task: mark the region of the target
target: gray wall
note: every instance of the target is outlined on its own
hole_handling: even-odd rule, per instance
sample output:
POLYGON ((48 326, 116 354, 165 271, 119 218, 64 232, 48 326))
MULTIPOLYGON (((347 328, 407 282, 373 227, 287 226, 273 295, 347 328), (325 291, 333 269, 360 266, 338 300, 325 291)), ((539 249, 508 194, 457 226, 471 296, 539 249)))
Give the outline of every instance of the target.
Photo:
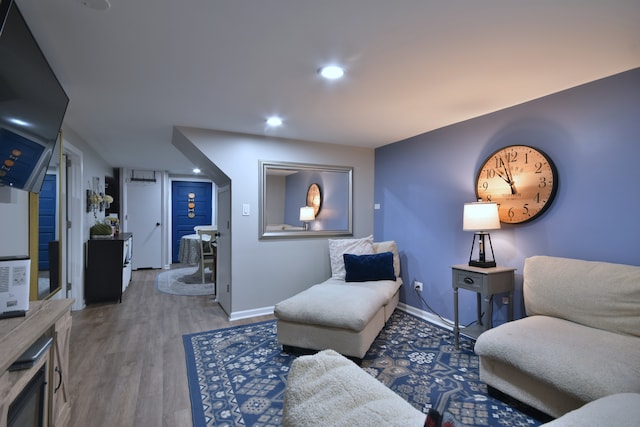
MULTIPOLYGON (((181 135, 231 179, 232 199, 232 271, 231 290, 232 318, 248 316, 270 311, 276 303, 316 283, 326 280, 330 275, 327 238, 300 238, 265 240, 258 240, 259 204, 259 161, 292 162, 342 166, 352 166, 354 170, 353 228, 355 237, 366 236, 373 233, 373 198, 374 150, 329 144, 323 144, 181 127, 176 129, 181 135), (250 216, 242 216, 242 204, 250 204, 250 216)), ((190 151, 181 146, 181 151, 190 151)))

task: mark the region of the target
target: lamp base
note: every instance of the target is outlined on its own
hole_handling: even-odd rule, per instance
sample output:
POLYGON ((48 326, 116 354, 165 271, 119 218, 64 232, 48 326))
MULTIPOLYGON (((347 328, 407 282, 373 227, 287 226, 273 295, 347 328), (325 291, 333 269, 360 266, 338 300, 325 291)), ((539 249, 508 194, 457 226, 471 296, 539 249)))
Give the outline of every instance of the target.
POLYGON ((482 268, 487 268, 496 267, 496 262, 494 261, 484 261, 470 260, 468 264, 470 266, 472 266, 482 268))

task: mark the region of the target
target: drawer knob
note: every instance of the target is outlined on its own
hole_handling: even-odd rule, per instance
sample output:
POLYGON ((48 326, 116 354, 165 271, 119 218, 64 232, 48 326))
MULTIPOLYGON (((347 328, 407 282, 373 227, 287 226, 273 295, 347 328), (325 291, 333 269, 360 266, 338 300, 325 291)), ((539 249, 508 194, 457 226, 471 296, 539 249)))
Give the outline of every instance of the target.
POLYGON ((469 284, 473 284, 474 282, 474 280, 473 279, 469 277, 466 277, 463 279, 464 283, 469 284))

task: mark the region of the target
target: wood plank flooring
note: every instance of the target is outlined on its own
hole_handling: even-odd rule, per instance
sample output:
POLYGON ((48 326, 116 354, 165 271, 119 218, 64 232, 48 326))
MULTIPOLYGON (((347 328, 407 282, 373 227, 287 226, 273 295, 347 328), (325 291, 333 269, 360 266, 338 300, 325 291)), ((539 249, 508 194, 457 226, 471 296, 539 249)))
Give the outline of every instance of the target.
POLYGON ((155 278, 163 270, 140 270, 133 272, 131 284, 125 293, 121 304, 90 305, 85 309, 72 314, 73 321, 70 345, 69 381, 72 407, 69 427, 158 426, 175 427, 192 426, 192 422, 182 335, 270 319, 271 315, 229 322, 226 313, 208 296, 197 297, 175 296, 161 293, 155 289, 155 278))

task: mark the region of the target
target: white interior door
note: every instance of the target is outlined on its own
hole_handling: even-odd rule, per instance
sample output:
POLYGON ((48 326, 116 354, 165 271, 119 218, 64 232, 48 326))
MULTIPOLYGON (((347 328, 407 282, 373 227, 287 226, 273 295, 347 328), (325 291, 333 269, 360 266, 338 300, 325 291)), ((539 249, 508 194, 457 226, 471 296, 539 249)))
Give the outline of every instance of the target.
POLYGON ((162 268, 162 230, 161 226, 162 214, 162 183, 160 178, 152 181, 144 181, 126 180, 126 221, 127 227, 125 231, 133 233, 133 242, 132 269, 149 268, 162 268))
POLYGON ((222 309, 229 315, 231 312, 231 291, 230 289, 231 279, 231 192, 230 185, 217 187, 217 224, 219 235, 217 239, 217 259, 216 292, 217 299, 222 309))
POLYGON ((64 159, 61 169, 62 188, 63 208, 61 214, 64 219, 63 223, 66 233, 61 232, 62 242, 61 252, 67 261, 62 263, 61 282, 63 289, 60 295, 75 299, 72 311, 84 309, 84 265, 83 248, 85 243, 83 239, 84 219, 86 215, 85 210, 85 195, 82 184, 84 180, 82 174, 83 152, 65 140, 63 144, 64 159), (63 290, 67 289, 66 296, 63 290))

